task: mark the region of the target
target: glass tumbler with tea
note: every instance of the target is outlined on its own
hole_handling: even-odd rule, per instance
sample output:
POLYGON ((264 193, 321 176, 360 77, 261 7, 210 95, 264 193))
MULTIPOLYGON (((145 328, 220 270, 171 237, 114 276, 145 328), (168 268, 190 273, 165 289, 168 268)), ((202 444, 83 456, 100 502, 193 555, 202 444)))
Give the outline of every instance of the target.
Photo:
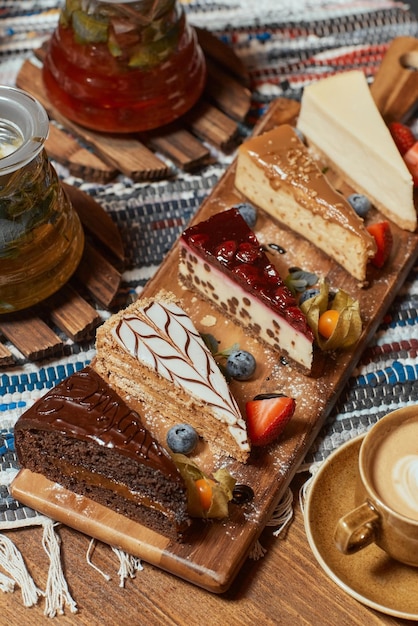
POLYGON ((0 86, 0 314, 11 313, 34 305, 54 293, 67 282, 79 264, 84 246, 84 233, 78 216, 63 189, 55 170, 49 161, 44 148, 49 129, 49 121, 45 110, 39 102, 22 90, 6 86, 0 86))
POLYGON ((176 0, 127 0, 121 3, 110 0, 66 0, 60 15, 59 23, 49 42, 43 66, 43 82, 50 101, 62 115, 76 123, 98 132, 129 133, 152 130, 172 122, 187 112, 198 100, 204 88, 206 77, 206 63, 194 29, 189 25, 182 5, 176 0))

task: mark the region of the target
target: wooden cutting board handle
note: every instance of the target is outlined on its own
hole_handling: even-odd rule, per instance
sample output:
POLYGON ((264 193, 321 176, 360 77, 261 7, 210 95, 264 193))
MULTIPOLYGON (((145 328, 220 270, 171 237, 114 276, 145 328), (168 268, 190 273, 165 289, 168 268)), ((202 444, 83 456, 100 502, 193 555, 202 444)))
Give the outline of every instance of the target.
POLYGON ((386 53, 381 65, 371 86, 371 92, 378 108, 386 122, 406 120, 418 104, 418 39, 413 37, 398 37, 393 40, 386 53))

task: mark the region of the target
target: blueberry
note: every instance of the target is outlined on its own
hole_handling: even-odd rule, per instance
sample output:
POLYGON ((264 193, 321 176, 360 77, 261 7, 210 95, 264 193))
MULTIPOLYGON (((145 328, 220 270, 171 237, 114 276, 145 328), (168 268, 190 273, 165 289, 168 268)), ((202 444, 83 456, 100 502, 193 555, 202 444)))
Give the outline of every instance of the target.
POLYGON ((300 305, 304 302, 314 297, 320 293, 320 290, 316 288, 306 289, 300 296, 299 303, 300 305))
POLYGON ((254 497, 254 492, 252 488, 248 485, 242 484, 236 484, 233 489, 233 495, 232 502, 235 504, 244 504, 251 501, 254 497))
POLYGON ((243 203, 236 205, 236 207, 243 218, 247 224, 250 228, 254 228, 257 218, 257 212, 254 206, 249 203, 243 203))
POLYGON ((174 453, 189 454, 196 448, 198 441, 198 435, 194 428, 187 424, 179 424, 170 428, 167 433, 166 440, 169 447, 174 453))
POLYGON ((256 360, 252 354, 243 350, 236 350, 229 355, 226 364, 226 374, 231 378, 238 380, 248 380, 254 373, 256 366, 256 360))
POLYGON ((351 195, 347 198, 349 203, 358 215, 363 218, 366 216, 371 207, 371 203, 369 199, 364 195, 359 193, 355 193, 351 195))

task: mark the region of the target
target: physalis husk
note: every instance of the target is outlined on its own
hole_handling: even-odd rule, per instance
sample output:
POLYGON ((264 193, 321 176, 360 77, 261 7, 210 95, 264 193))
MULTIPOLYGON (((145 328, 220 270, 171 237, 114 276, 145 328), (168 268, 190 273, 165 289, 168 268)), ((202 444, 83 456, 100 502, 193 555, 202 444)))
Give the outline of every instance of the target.
POLYGON ((214 472, 211 477, 206 474, 189 458, 185 455, 176 453, 171 456, 185 481, 188 493, 188 512, 190 516, 202 518, 214 518, 221 519, 228 516, 228 503, 233 497, 233 490, 236 481, 226 469, 222 468, 214 472), (196 481, 202 478, 213 479, 211 504, 207 510, 203 510, 199 493, 196 487, 196 481))
POLYGON ((329 297, 329 285, 324 281, 320 281, 320 293, 302 303, 301 308, 304 313, 313 332, 317 343, 321 350, 325 351, 348 348, 357 342, 362 332, 362 324, 359 305, 358 301, 354 299, 342 290, 338 290, 330 306, 329 297), (334 330, 330 337, 327 339, 320 335, 318 328, 319 317, 330 308, 339 312, 338 320, 334 330))

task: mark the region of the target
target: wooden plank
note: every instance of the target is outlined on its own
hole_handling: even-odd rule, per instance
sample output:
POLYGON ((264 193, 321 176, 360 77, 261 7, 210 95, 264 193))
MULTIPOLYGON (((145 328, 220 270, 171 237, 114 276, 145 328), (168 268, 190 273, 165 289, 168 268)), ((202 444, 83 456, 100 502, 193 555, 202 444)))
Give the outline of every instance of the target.
POLYGON ((29 311, 30 312, 17 313, 12 316, 0 316, 0 330, 7 339, 29 360, 38 360, 44 358, 62 351, 63 343, 59 337, 54 333, 44 321, 29 311))
POLYGON ((63 187, 79 216, 84 228, 99 242, 106 247, 119 262, 123 263, 125 259, 124 247, 119 230, 111 218, 100 205, 91 196, 71 185, 62 182, 63 187))
MULTIPOLYGON (((83 140, 95 149, 104 161, 113 166, 118 168, 123 174, 135 181, 157 180, 168 177, 171 172, 170 167, 160 159, 142 143, 131 136, 117 136, 105 135, 82 127, 65 119, 65 126, 72 131, 83 140)), ((59 114, 55 114, 55 119, 64 120, 59 114)))
POLYGON ((259 121, 255 127, 253 134, 259 134, 269 128, 283 124, 295 125, 300 109, 300 103, 296 101, 285 98, 279 98, 273 102, 267 112, 259 121))
POLYGON ((238 125, 226 115, 208 102, 200 101, 190 113, 187 118, 186 123, 196 135, 221 149, 226 152, 231 151, 236 145, 238 138, 238 125))
POLYGON ((1 343, 0 344, 0 367, 5 367, 14 364, 15 360, 15 359, 12 353, 6 346, 1 343))
POLYGON ((76 342, 87 339, 93 335, 93 331, 101 322, 101 318, 95 309, 79 295, 71 285, 67 284, 44 303, 42 308, 49 313, 50 317, 54 324, 64 332, 69 337, 76 342))
MULTIPOLYGON (((22 65, 16 79, 16 85, 20 88, 30 93, 41 103, 48 113, 49 117, 58 121, 59 114, 50 102, 47 96, 43 82, 41 69, 30 60, 26 59, 22 65)), ((70 141, 68 133, 62 133, 66 136, 62 138, 57 128, 50 124, 50 136, 51 140, 48 146, 49 154, 60 163, 69 164, 69 154, 76 154, 76 148, 70 141)), ((95 156, 91 161, 86 157, 87 166, 90 172, 94 171, 94 177, 100 177, 100 173, 96 171, 95 164, 95 160, 99 157, 95 156)), ((104 164, 106 169, 110 167, 99 159, 100 172, 104 164)), ((73 140, 79 150, 81 145, 74 139, 73 140)), ((66 120, 62 118, 64 127, 66 127, 66 120)))
POLYGON ((380 112, 387 123, 394 121, 401 121, 412 113, 417 106, 418 96, 418 39, 413 37, 398 37, 393 40, 388 49, 370 88, 371 93, 380 112))
POLYGON ((41 103, 48 113, 50 117, 53 117, 53 108, 48 99, 45 90, 42 79, 42 74, 40 68, 36 66, 28 59, 23 63, 19 72, 16 78, 16 86, 30 93, 41 103))
POLYGON ((86 143, 92 146, 96 152, 110 166, 117 169, 134 180, 138 181, 164 178, 168 176, 171 169, 140 142, 124 136, 109 136, 86 129, 62 116, 59 112, 48 100, 42 80, 42 73, 40 68, 35 66, 31 61, 26 59, 16 79, 17 86, 27 91, 37 98, 45 108, 50 116, 86 143))
POLYGON ((251 104, 251 93, 249 89, 243 86, 222 68, 214 63, 209 59, 207 59, 208 80, 205 89, 205 94, 226 114, 236 120, 243 121, 249 112, 251 104))
POLYGON ((59 162, 66 166, 71 174, 76 177, 87 179, 93 182, 103 183, 107 183, 114 179, 118 173, 118 169, 105 163, 96 155, 89 150, 80 146, 79 142, 66 132, 58 128, 55 124, 51 123, 49 129, 49 135, 45 145, 46 150, 49 156, 59 162))
POLYGON ((13 482, 13 496, 38 511, 50 515, 52 519, 59 521, 71 527, 77 527, 83 532, 109 545, 116 546, 130 554, 134 555, 145 550, 150 563, 159 564, 161 551, 168 545, 169 540, 120 514, 116 513, 93 501, 71 492, 56 483, 53 483, 43 476, 26 469, 19 471, 18 479, 13 482), (50 488, 50 495, 46 498, 42 495, 50 488), (152 546, 158 545, 157 549, 152 546))
MULTIPOLYGON (((65 614, 58 617, 58 626, 107 626, 121 623, 121 615, 134 616, 131 621, 149 626, 176 625, 249 626, 258 624, 265 626, 411 626, 417 623, 408 619, 400 619, 371 608, 352 597, 321 568, 308 542, 298 496, 310 476, 306 472, 298 475, 291 486, 294 514, 292 521, 279 537, 275 537, 274 527, 268 528, 261 538, 261 543, 267 551, 265 557, 258 560, 247 559, 240 571, 236 582, 225 596, 211 594, 163 571, 158 567, 147 566, 123 587, 117 584, 114 556, 106 544, 96 543, 93 558, 95 567, 101 572, 115 574, 105 586, 86 558, 89 542, 88 537, 63 525, 58 529, 65 560, 65 572, 72 595, 77 602, 79 613, 71 615, 68 607, 64 607, 65 614)), ((28 611, 22 601, 21 594, 16 592, 3 595, 2 606, 3 622, 11 625, 48 624, 44 615, 45 601, 42 599, 28 611)), ((29 571, 35 575, 42 567, 40 552, 40 531, 3 530, 3 534, 9 537, 24 556, 29 571)), ((381 585, 388 585, 392 593, 401 588, 392 580, 397 570, 395 563, 389 560, 381 568, 373 567, 374 575, 381 575, 381 585)), ((411 612, 411 604, 418 600, 413 583, 415 572, 408 567, 404 577, 412 586, 410 601, 399 605, 400 610, 411 612)), ((335 510, 328 515, 326 500, 320 517, 325 519, 327 529, 335 510)), ((355 571, 364 580, 370 580, 370 570, 359 566, 355 571)), ((341 498, 341 502, 348 502, 352 487, 352 481, 341 498)), ((344 483, 337 470, 334 485, 344 483)), ((404 597, 406 589, 402 588, 399 596, 404 597)))
POLYGON ((181 168, 185 171, 191 171, 197 168, 208 164, 213 161, 210 151, 195 137, 186 130, 177 127, 164 130, 159 130, 154 133, 147 134, 147 142, 150 147, 163 153, 181 168))
POLYGON ((250 83, 250 79, 248 70, 245 65, 231 48, 220 41, 217 37, 207 30, 195 27, 197 37, 205 56, 210 58, 222 67, 223 67, 242 84, 248 87, 250 83))
POLYGON ((111 307, 115 299, 121 283, 121 275, 107 259, 97 250, 86 241, 85 247, 81 261, 75 273, 75 276, 93 297, 98 302, 102 305, 107 308, 111 307))

